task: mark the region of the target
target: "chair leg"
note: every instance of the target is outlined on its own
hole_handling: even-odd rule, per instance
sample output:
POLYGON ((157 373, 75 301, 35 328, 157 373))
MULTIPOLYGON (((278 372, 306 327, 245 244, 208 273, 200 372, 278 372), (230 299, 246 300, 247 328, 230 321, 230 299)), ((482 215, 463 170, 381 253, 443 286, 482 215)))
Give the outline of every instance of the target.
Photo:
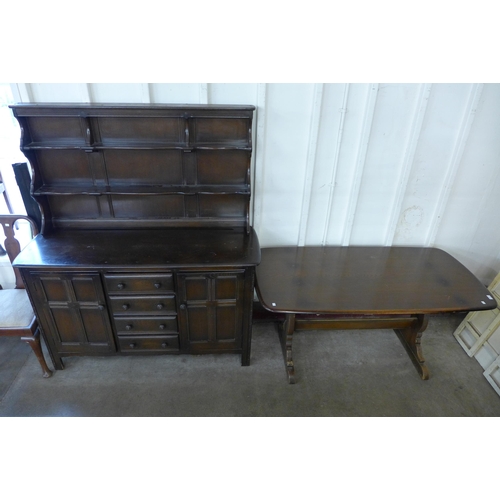
POLYGON ((36 356, 41 366, 43 373, 43 377, 47 378, 52 376, 52 371, 48 367, 44 358, 41 346, 40 336, 40 332, 38 328, 37 329, 33 336, 26 337, 22 337, 21 340, 22 340, 29 344, 36 356))

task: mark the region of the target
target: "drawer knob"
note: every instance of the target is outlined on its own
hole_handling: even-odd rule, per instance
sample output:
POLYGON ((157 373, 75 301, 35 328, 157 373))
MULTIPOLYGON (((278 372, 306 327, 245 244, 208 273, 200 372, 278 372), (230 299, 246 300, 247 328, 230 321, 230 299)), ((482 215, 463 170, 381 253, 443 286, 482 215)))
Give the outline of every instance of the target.
POLYGON ((134 348, 138 345, 135 343, 130 343, 129 346, 130 348, 134 348))
POLYGON ((131 330, 133 327, 133 325, 131 324, 127 324, 125 327, 126 330, 131 330))
POLYGON ((121 290, 125 288, 125 284, 123 283, 118 283, 117 286, 118 289, 121 290))
POLYGON ((158 303, 156 307, 158 310, 162 310, 164 307, 164 305, 160 303, 159 304, 158 303))
POLYGON ((164 324, 160 324, 159 327, 160 330, 164 330, 166 327, 166 325, 164 324))
POLYGON ((163 342, 161 345, 161 347, 165 348, 168 347, 168 343, 167 342, 163 342))
POLYGON ((186 303, 185 305, 184 303, 180 305, 180 309, 183 310, 185 310, 187 306, 186 307, 186 303))
POLYGON ((128 305, 130 304, 123 304, 122 307, 123 310, 128 310, 130 306, 128 305))
POLYGON ((157 289, 161 288, 162 284, 159 282, 155 283, 154 282, 154 287, 157 289))

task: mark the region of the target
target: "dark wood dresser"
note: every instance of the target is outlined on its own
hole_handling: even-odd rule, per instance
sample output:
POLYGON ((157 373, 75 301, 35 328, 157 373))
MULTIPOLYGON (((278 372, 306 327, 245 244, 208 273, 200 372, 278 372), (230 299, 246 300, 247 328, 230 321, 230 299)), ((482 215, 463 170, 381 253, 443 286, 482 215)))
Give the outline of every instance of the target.
POLYGON ((75 355, 240 353, 243 366, 250 363, 251 324, 255 267, 260 261, 259 241, 249 222, 253 106, 121 105, 21 104, 10 106, 21 127, 21 148, 32 167, 32 193, 42 211, 42 231, 21 253, 14 264, 20 270, 41 326, 55 369, 63 369, 62 357, 75 355))

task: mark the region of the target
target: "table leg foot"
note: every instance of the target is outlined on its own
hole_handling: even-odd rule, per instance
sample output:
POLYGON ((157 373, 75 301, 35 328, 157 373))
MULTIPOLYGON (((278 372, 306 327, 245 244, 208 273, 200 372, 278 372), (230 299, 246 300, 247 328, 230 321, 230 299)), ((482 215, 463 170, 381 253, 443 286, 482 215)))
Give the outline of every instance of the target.
POLYGON ((292 354, 292 340, 295 323, 295 314, 287 314, 284 323, 278 326, 278 332, 283 354, 287 376, 288 381, 291 385, 296 383, 295 377, 294 364, 292 354))
POLYGON ((410 327, 403 329, 396 329, 394 330, 403 345, 421 378, 423 380, 429 380, 429 370, 425 364, 425 360, 422 353, 421 343, 421 339, 423 332, 426 328, 428 323, 428 318, 424 315, 417 315, 417 320, 415 324, 410 327))

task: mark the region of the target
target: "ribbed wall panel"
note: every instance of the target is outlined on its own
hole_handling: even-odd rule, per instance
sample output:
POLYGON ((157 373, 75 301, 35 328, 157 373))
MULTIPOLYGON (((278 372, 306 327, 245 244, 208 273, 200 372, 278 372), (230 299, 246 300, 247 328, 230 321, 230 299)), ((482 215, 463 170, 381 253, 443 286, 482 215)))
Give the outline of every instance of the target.
POLYGON ((121 102, 238 104, 254 104, 257 108, 253 132, 255 151, 252 166, 252 220, 263 246, 282 245, 402 245, 437 246, 448 251, 471 269, 486 284, 500 271, 500 213, 498 201, 500 190, 500 84, 256 84, 159 83, 109 84, 21 84, 13 84, 14 95, 24 102, 121 102))

